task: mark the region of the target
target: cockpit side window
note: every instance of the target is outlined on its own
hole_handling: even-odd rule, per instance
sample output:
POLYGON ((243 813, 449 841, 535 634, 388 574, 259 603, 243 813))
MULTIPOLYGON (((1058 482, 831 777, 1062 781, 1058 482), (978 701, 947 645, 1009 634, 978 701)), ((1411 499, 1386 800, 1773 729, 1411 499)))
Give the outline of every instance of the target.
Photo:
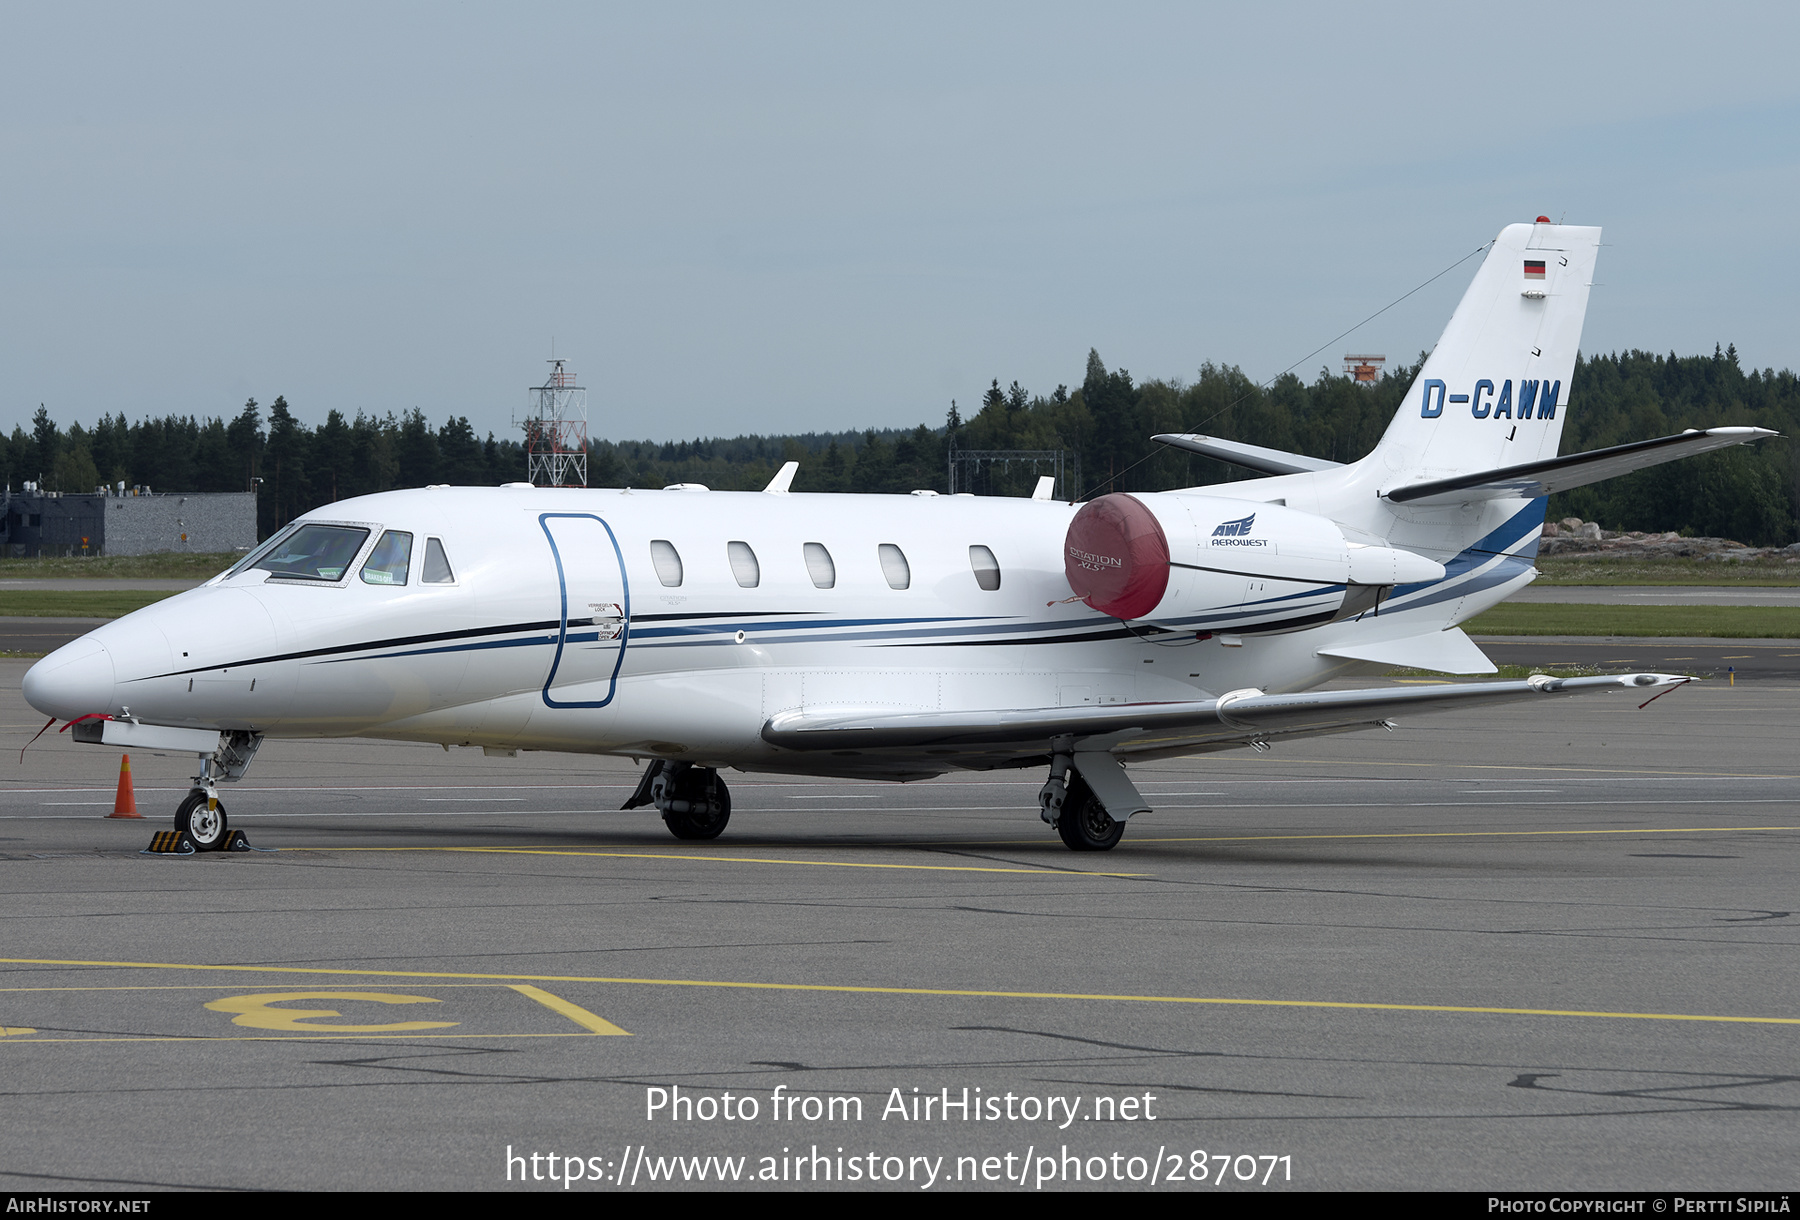
POLYGON ((252 549, 251 553, 242 558, 227 571, 226 576, 234 576, 251 569, 261 567, 261 561, 285 541, 287 537, 303 526, 296 523, 291 523, 278 531, 258 547, 252 549))
POLYGON ((363 582, 374 585, 395 586, 407 584, 413 537, 411 533, 391 530, 384 532, 359 573, 363 582))
POLYGON ((367 528, 313 524, 306 524, 278 538, 235 570, 263 569, 278 579, 336 582, 342 579, 371 532, 367 528))
POLYGON ((428 537, 423 564, 422 584, 455 584, 455 577, 441 541, 435 537, 428 537))

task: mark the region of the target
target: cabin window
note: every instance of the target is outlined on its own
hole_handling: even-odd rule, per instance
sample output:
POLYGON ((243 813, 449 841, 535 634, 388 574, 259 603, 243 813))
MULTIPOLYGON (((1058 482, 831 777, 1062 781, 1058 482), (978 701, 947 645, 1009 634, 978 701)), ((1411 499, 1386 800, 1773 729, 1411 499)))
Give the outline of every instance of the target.
POLYGON ((375 585, 405 585, 407 581, 413 537, 411 533, 390 530, 384 532, 362 568, 360 575, 363 582, 375 585))
POLYGON ((422 573, 422 584, 451 584, 455 582, 455 578, 442 543, 438 538, 430 537, 427 541, 422 573))
POLYGON ((970 562, 979 587, 986 591, 997 591, 1001 585, 1001 573, 996 557, 988 547, 980 545, 971 545, 969 549, 970 562))
POLYGON ((666 540, 652 540, 650 546, 653 562, 658 578, 663 585, 669 587, 677 587, 683 583, 683 564, 678 552, 672 543, 666 540))
POLYGON ((261 569, 280 579, 332 582, 341 581, 371 532, 367 528, 306 524, 280 536, 233 571, 261 569))
POLYGON ((890 587, 896 590, 906 590, 910 584, 910 566, 901 548, 894 544, 880 544, 878 551, 882 571, 890 587))
POLYGON ((729 541, 728 546, 728 558, 733 575, 739 585, 745 588, 756 588, 760 582, 760 566, 754 551, 746 541, 729 541))
POLYGON ((826 590, 835 586, 835 565, 829 552, 823 544, 815 542, 806 542, 804 546, 804 556, 809 575, 816 587, 826 590))

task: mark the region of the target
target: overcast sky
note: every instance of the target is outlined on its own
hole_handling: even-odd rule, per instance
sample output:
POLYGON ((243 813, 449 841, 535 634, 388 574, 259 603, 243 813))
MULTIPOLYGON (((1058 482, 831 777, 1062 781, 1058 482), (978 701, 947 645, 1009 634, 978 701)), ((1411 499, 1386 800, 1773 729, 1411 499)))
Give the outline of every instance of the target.
MULTIPOLYGON (((1139 377, 1188 378, 1208 360, 1266 379, 1518 221, 1540 214, 1606 228, 1583 348, 1696 352, 1734 341, 1746 365, 1795 367, 1800 261, 1800 5, 1402 5, 323 4, 302 4, 6 4, 0 50, 0 428, 27 422, 41 401, 62 425, 108 413, 225 415, 283 393, 301 419, 414 408, 504 434, 555 345, 589 388, 594 436, 665 438, 940 423, 951 399, 974 405, 991 377, 1042 392, 1080 381, 1088 348, 1139 377)), ((1433 343, 1475 267, 1472 260, 1299 369, 1309 377, 1350 350, 1408 359, 1433 343)))

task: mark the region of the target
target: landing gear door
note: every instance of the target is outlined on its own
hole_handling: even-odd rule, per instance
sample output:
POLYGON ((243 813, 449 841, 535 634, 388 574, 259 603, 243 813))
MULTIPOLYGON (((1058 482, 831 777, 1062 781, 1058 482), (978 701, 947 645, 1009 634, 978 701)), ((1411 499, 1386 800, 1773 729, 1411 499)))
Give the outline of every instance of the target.
POLYGON ((611 703, 629 634, 629 593, 621 552, 609 526, 596 515, 577 513, 543 513, 539 518, 555 563, 560 600, 556 649, 543 691, 543 702, 550 708, 603 708, 611 703))

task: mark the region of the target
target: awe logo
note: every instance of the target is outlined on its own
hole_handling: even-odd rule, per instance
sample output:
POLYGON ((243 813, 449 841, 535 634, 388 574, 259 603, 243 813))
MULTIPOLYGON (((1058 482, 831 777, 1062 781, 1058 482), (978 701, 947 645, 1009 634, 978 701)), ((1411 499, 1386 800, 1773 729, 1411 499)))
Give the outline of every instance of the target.
POLYGON ((1213 532, 1213 537, 1234 537, 1245 536, 1250 533, 1255 517, 1254 513, 1244 518, 1226 522, 1218 526, 1213 532))

